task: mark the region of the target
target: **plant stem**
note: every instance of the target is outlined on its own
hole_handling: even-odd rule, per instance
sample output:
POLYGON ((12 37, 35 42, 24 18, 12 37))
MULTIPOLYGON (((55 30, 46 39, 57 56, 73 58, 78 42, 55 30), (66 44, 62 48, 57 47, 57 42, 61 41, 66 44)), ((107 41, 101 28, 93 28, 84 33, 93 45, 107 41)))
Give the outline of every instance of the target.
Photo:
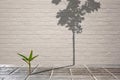
POLYGON ((29 61, 29 76, 31 73, 31 63, 29 61))

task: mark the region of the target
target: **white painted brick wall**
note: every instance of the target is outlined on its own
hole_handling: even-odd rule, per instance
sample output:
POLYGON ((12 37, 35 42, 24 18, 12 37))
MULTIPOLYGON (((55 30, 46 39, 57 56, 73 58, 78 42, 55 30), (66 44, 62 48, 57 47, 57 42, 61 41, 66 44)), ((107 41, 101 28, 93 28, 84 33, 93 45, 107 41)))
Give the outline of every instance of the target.
MULTIPOLYGON (((40 63, 42 65, 57 65, 72 64, 72 33, 65 28, 66 27, 57 26, 57 24, 56 13, 59 9, 64 8, 65 4, 63 2, 61 5, 57 6, 53 5, 50 0, 0 0, 0 56, 1 56, 0 60, 0 64, 22 64, 21 60, 20 59, 17 54, 18 52, 22 53, 22 52, 27 55, 31 49, 34 50, 35 55, 36 54, 40 54, 38 60, 37 58, 34 64, 40 63)), ((85 18, 86 18, 83 23, 83 33, 79 34, 76 35, 76 64, 120 64, 120 17, 120 0, 101 0, 101 9, 97 12, 90 14, 86 15, 85 18)))

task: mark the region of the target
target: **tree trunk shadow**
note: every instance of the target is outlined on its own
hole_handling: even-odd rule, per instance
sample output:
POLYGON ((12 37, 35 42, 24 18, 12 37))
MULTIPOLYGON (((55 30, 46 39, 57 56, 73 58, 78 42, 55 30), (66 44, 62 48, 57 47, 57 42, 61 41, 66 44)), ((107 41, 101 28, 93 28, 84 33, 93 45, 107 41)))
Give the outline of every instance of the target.
POLYGON ((74 66, 74 64, 70 65, 69 65, 58 67, 49 69, 40 71, 38 72, 34 72, 30 75, 40 74, 38 73, 48 72, 52 70, 55 70, 68 67, 74 66))

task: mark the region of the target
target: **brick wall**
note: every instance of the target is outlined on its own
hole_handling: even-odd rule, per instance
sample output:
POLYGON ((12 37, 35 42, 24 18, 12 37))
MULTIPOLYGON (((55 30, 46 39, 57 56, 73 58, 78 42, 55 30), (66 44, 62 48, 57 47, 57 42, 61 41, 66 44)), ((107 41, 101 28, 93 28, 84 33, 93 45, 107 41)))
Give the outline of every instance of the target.
MULTIPOLYGON (((62 5, 57 6, 53 5, 50 0, 0 0, 0 56, 1 56, 0 60, 0 64, 22 64, 21 60, 20 59, 17 54, 19 52, 28 55, 28 54, 31 49, 34 50, 34 54, 39 54, 39 58, 37 58, 34 64, 40 63, 42 65, 57 65, 72 64, 72 35, 71 31, 68 31, 65 27, 57 26, 56 12, 60 9, 64 8, 65 4, 64 2, 60 4, 62 5)), ((118 0, 101 0, 101 9, 97 12, 91 14, 87 14, 84 21, 82 25, 83 29, 82 33, 76 35, 76 64, 120 64, 120 33, 120 1, 118 0)))

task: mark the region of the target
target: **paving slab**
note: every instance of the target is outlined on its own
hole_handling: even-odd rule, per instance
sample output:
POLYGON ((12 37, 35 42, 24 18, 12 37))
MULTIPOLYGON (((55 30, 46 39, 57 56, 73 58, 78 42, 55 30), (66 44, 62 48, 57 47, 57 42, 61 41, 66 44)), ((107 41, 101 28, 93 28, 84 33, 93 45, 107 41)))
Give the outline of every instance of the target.
POLYGON ((5 78, 1 77, 0 76, 0 80, 3 80, 5 78))
POLYGON ((31 76, 35 77, 36 76, 37 76, 42 77, 40 76, 47 78, 45 77, 49 78, 51 74, 52 68, 49 68, 39 67, 37 68, 33 71, 33 72, 31 76))
MULTIPOLYGON (((28 71, 29 71, 27 67, 20 67, 20 68, 13 72, 12 75, 28 75, 28 71)), ((32 72, 34 69, 35 68, 32 68, 32 72)))
POLYGON ((66 80, 95 80, 91 77, 93 76, 86 76, 82 75, 78 76, 73 76, 69 75, 71 76, 54 76, 53 75, 52 80, 56 80, 54 79, 59 80, 63 80, 61 79, 66 80))
POLYGON ((71 66, 66 67, 69 68, 85 68, 85 65, 74 65, 76 66, 71 65, 71 66))
POLYGON ((16 67, 0 67, 0 75, 7 75, 11 73, 17 69, 16 67))
POLYGON ((46 67, 38 67, 34 70, 33 74, 35 72, 42 73, 40 72, 45 72, 53 70, 53 68, 49 67, 50 68, 46 67))
POLYGON ((53 76, 70 76, 70 73, 53 73, 53 76))
POLYGON ((89 75, 89 73, 87 69, 85 68, 71 68, 72 75, 89 75))
POLYGON ((50 77, 50 73, 48 72, 43 72, 41 73, 33 74, 32 78, 33 77, 42 77, 49 78, 50 77))
POLYGON ((120 75, 120 68, 106 68, 107 70, 115 75, 120 75))
POLYGON ((120 68, 120 64, 87 64, 86 66, 88 67, 99 68, 120 68))
POLYGON ((120 80, 120 75, 115 75, 119 80, 120 80))
POLYGON ((18 65, 6 64, 0 64, 0 67, 21 67, 23 65, 18 66, 18 65))
POLYGON ((70 69, 69 71, 70 68, 61 68, 57 69, 54 69, 54 73, 62 73, 67 72, 65 73, 70 73, 70 69))
POLYGON ((93 68, 89 68, 90 72, 94 75, 105 75, 107 76, 112 75, 103 68, 95 68, 91 67, 93 68))
POLYGON ((70 74, 70 69, 68 68, 62 68, 58 69, 54 69, 53 72, 53 76, 69 76, 70 74))
POLYGON ((6 80, 25 80, 26 76, 21 75, 23 76, 19 75, 11 75, 7 76, 3 79, 6 80))
POLYGON ((26 79, 29 80, 49 80, 49 77, 42 76, 36 75, 38 76, 30 76, 26 79))
POLYGON ((23 80, 28 76, 22 75, 0 75, 0 79, 7 80, 23 80))
POLYGON ((72 80, 95 80, 92 78, 72 78, 72 80))
POLYGON ((96 80, 118 80, 116 79, 112 76, 107 76, 103 75, 101 76, 94 76, 98 79, 96 80))
POLYGON ((104 70, 106 69, 100 68, 89 68, 89 70, 93 73, 108 73, 104 70))
POLYGON ((51 78, 51 80, 72 80, 72 78, 68 77, 55 77, 51 78))
POLYGON ((85 80, 83 79, 88 80, 93 80, 93 77, 90 75, 81 75, 79 76, 72 76, 72 78, 73 80, 75 79, 78 80, 76 79, 80 80, 78 79, 85 80))
POLYGON ((101 65, 101 67, 108 68, 120 68, 120 64, 104 64, 106 65, 101 65))
POLYGON ((78 78, 73 79, 71 80, 93 80, 95 79, 84 78, 85 79, 78 78))

